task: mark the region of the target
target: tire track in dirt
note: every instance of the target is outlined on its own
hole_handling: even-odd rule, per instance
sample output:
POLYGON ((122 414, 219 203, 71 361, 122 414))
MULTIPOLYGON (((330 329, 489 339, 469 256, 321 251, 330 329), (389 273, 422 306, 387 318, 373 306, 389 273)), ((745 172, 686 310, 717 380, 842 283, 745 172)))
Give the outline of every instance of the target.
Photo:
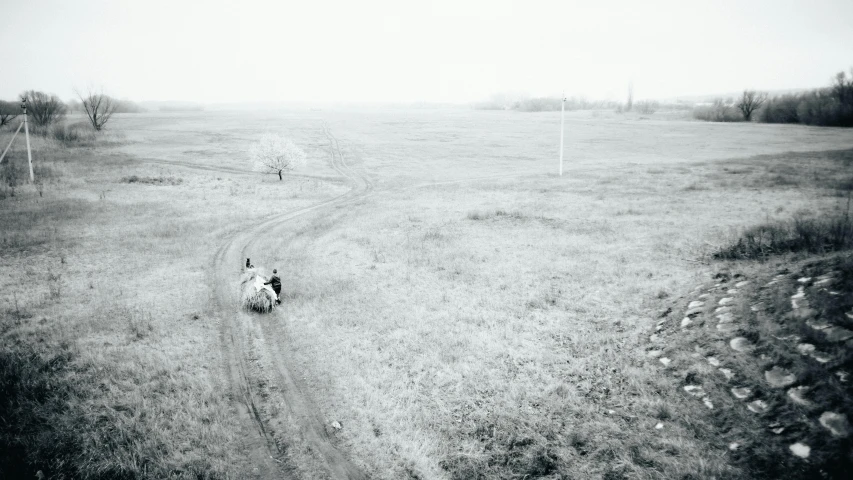
POLYGON ((293 472, 280 459, 289 445, 280 448, 270 434, 261 413, 258 390, 264 374, 272 377, 284 402, 289 422, 295 427, 301 438, 287 441, 314 454, 314 459, 332 479, 362 479, 366 476, 334 446, 320 418, 306 399, 289 368, 283 341, 286 337, 274 329, 276 322, 255 321, 258 317, 241 311, 237 303, 236 281, 242 270, 242 263, 260 239, 277 233, 287 227, 290 220, 327 207, 343 205, 364 196, 373 189, 373 184, 363 175, 357 174, 346 164, 338 142, 325 123, 322 130, 329 141, 332 167, 353 186, 349 191, 325 202, 277 215, 259 223, 230 239, 216 254, 213 267, 216 281, 215 300, 218 313, 226 374, 232 397, 242 414, 243 425, 253 424, 255 430, 246 427, 245 445, 250 451, 250 460, 257 469, 256 475, 261 478, 272 478, 293 472), (248 327, 258 323, 264 333, 263 345, 273 371, 260 371, 251 354, 248 327))

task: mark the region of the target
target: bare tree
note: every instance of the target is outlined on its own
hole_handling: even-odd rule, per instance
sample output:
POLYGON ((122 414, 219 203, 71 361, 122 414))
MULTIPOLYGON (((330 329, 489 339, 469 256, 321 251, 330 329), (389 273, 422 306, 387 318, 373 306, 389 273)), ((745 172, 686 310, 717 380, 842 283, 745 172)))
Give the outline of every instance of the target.
POLYGON ((744 90, 742 96, 736 106, 741 113, 746 121, 750 121, 752 114, 762 106, 766 102, 768 95, 766 92, 757 92, 753 90, 744 90))
POLYGON ((257 169, 270 173, 277 173, 281 181, 283 179, 282 174, 284 170, 291 170, 304 164, 306 160, 306 156, 305 152, 290 140, 273 134, 266 134, 261 137, 259 142, 251 147, 249 151, 249 156, 254 162, 257 169))
POLYGON ((65 104, 55 95, 37 91, 29 90, 20 96, 27 98, 27 112, 32 118, 35 124, 42 127, 47 126, 62 119, 67 111, 65 104))
POLYGON ((115 112, 118 107, 119 103, 109 96, 103 93, 103 91, 95 92, 90 88, 85 95, 78 91, 75 92, 80 100, 90 122, 96 131, 100 131, 115 112))
POLYGON ((0 100, 0 128, 7 125, 19 115, 20 115, 22 111, 20 105, 21 103, 4 101, 0 100))

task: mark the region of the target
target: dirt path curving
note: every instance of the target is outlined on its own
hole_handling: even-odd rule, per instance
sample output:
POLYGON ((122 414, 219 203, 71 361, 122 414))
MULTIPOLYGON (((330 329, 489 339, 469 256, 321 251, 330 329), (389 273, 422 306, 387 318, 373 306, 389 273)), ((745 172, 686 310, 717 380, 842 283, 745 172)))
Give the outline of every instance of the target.
POLYGON ((346 164, 338 142, 325 123, 322 130, 329 141, 331 166, 352 185, 349 191, 330 200, 311 206, 283 213, 261 222, 232 238, 220 248, 214 259, 215 296, 226 374, 232 397, 243 419, 245 443, 250 453, 249 461, 254 465, 251 471, 258 478, 275 478, 294 476, 292 471, 282 459, 284 452, 291 445, 278 445, 269 433, 258 400, 258 389, 264 382, 263 378, 271 378, 278 388, 279 401, 283 403, 287 417, 301 438, 288 439, 288 443, 312 453, 315 467, 335 479, 359 479, 367 477, 333 445, 322 421, 306 399, 290 370, 283 343, 286 337, 279 332, 277 322, 258 322, 258 317, 242 311, 237 304, 236 280, 240 275, 243 262, 260 238, 276 234, 287 228, 289 221, 313 212, 351 202, 368 194, 374 187, 366 176, 356 173, 346 164), (263 342, 265 356, 273 360, 267 363, 272 366, 261 373, 259 366, 253 362, 248 329, 253 326, 264 329, 263 342))

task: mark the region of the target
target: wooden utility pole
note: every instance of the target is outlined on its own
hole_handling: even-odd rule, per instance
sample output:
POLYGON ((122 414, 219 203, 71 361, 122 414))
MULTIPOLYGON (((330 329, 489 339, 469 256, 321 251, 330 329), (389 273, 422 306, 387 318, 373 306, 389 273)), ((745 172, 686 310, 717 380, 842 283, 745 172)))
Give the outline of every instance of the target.
POLYGON ((22 100, 21 107, 23 111, 24 118, 23 121, 13 135, 8 145, 0 156, 0 164, 5 157, 18 133, 23 125, 25 132, 29 167, 30 179, 30 183, 34 182, 34 175, 29 137, 28 132, 28 127, 26 105, 26 96, 22 100))
POLYGON ((560 142, 560 156, 559 171, 559 175, 562 176, 563 168, 563 155, 564 131, 564 110, 566 98, 565 99, 565 94, 563 91, 561 102, 561 119, 560 142))
POLYGON ((24 119, 23 123, 24 123, 28 159, 30 178, 30 182, 34 184, 34 175, 30 145, 30 141, 28 133, 27 108, 26 101, 26 96, 22 100, 22 107, 24 119))

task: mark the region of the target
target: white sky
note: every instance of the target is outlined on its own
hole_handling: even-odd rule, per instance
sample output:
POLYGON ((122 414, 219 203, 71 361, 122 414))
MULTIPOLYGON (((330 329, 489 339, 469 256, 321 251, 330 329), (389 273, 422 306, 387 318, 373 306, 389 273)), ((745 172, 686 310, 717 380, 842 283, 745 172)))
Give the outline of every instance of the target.
POLYGON ((623 99, 628 83, 633 80, 636 99, 737 91, 747 87, 766 90, 826 86, 833 73, 853 67, 853 0, 572 1, 452 0, 385 1, 381 0, 186 1, 0 0, 0 98, 12 99, 24 89, 44 90, 71 99, 74 87, 103 86, 107 93, 136 100, 181 100, 206 102, 271 101, 420 101, 465 102, 508 91, 538 95, 566 93, 597 98, 623 99))

